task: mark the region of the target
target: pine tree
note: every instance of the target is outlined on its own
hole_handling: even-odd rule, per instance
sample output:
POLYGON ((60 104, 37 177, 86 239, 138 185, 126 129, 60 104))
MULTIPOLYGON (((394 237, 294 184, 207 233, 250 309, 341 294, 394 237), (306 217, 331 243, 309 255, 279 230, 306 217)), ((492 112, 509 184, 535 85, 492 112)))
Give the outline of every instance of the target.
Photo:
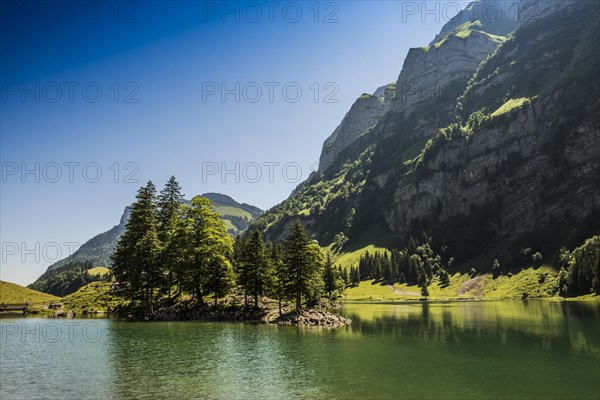
POLYGON ((348 268, 342 268, 341 266, 339 267, 340 275, 344 281, 344 285, 346 286, 350 285, 351 281, 349 273, 348 268))
POLYGON ((323 283, 320 277, 322 266, 322 258, 319 247, 311 242, 302 225, 297 221, 292 224, 290 229, 290 233, 284 242, 285 252, 284 258, 288 276, 290 280, 287 291, 295 300, 297 314, 302 310, 302 298, 308 299, 315 296, 319 288, 319 283, 323 283))
POLYGON ((382 278, 382 269, 381 260, 378 254, 374 254, 374 269, 373 278, 376 280, 381 280, 382 278))
POLYGON ((180 225, 178 235, 184 243, 183 249, 184 269, 186 289, 191 292, 199 303, 203 305, 203 294, 214 293, 215 298, 222 297, 230 290, 234 283, 235 275, 230 261, 233 253, 233 241, 228 234, 224 223, 213 209, 210 200, 196 195, 189 205, 182 206, 182 216, 184 223, 180 225))
POLYGON ((138 190, 136 201, 132 204, 130 217, 127 223, 125 232, 120 238, 117 244, 116 249, 112 256, 113 265, 112 270, 118 282, 129 288, 130 298, 143 301, 146 316, 150 317, 153 313, 153 305, 154 289, 160 285, 160 280, 158 271, 161 248, 157 233, 156 188, 150 180, 146 185, 138 190))
POLYGON ((161 191, 158 197, 158 217, 157 224, 158 238, 161 242, 163 246, 163 250, 161 254, 161 264, 165 271, 168 296, 169 300, 171 297, 171 292, 173 284, 173 276, 177 267, 177 248, 171 242, 174 236, 179 220, 179 214, 181 202, 183 198, 179 184, 174 176, 172 176, 161 191))
POLYGON ((393 282, 393 276, 392 265, 387 253, 384 253, 382 261, 382 276, 385 281, 389 283, 393 282))
POLYGON ((372 263, 369 251, 365 251, 367 252, 360 258, 358 269, 360 273, 360 279, 362 280, 366 280, 373 277, 372 274, 372 263))
POLYGON ((332 294, 337 288, 336 283, 337 275, 332 262, 330 253, 327 253, 325 264, 323 270, 324 290, 330 298, 332 294))
POLYGON ((440 272, 440 282, 441 286, 445 287, 449 285, 450 285, 450 277, 447 271, 443 269, 441 269, 440 272))
POLYGON ((244 266, 244 274, 247 278, 244 283, 248 286, 248 292, 253 296, 255 308, 258 308, 258 300, 259 296, 264 294, 270 283, 271 273, 269 260, 265 250, 265 246, 261 235, 259 231, 255 230, 251 235, 246 246, 246 254, 244 266))
POLYGON ((243 290, 244 302, 244 306, 248 307, 248 297, 250 284, 249 269, 247 266, 248 250, 248 239, 242 236, 236 236, 234 243, 234 267, 237 277, 237 283, 243 290))
POLYGON ((498 260, 496 258, 493 262, 492 267, 492 273, 494 278, 498 277, 502 273, 500 264, 498 260))
POLYGON ((426 299, 428 297, 429 297, 428 285, 426 284, 422 286, 421 287, 421 295, 426 299))
POLYGON ((409 239, 409 240, 407 249, 409 257, 411 255, 417 254, 417 250, 418 244, 415 238, 411 236, 409 239))
POLYGON ((421 295, 426 298, 429 296, 428 287, 429 283, 427 275, 425 270, 423 266, 421 268, 418 275, 418 280, 417 284, 421 289, 421 295))
POLYGON ((359 267, 351 267, 351 282, 354 286, 358 286, 359 285, 361 280, 361 276, 359 267))
POLYGON ((278 301, 279 314, 282 315, 282 301, 288 299, 288 288, 290 287, 289 278, 286 267, 282 259, 282 254, 280 244, 274 243, 271 248, 271 252, 270 261, 272 266, 271 269, 273 273, 271 291, 274 294, 278 301))
POLYGON ((391 258, 390 263, 391 261, 392 275, 392 281, 397 282, 399 279, 401 266, 400 265, 400 261, 401 255, 399 251, 395 249, 394 249, 391 254, 391 258))
POLYGON ((409 267, 408 271, 407 282, 409 285, 413 285, 417 283, 420 275, 421 271, 423 271, 423 275, 425 275, 423 266, 423 262, 418 254, 414 254, 409 257, 408 261, 409 267))

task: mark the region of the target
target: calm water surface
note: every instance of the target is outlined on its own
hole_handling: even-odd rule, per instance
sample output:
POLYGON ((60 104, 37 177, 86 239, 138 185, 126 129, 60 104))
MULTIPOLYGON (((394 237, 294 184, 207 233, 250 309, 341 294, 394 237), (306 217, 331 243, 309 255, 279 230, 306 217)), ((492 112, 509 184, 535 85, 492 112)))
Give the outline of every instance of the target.
POLYGON ((179 322, 150 323, 97 319, 60 320, 32 318, 1 318, 0 365, 0 398, 167 398, 240 399, 584 399, 600 399, 600 303, 518 302, 403 304, 347 304, 340 313, 354 320, 353 324, 334 331, 233 323, 179 322))

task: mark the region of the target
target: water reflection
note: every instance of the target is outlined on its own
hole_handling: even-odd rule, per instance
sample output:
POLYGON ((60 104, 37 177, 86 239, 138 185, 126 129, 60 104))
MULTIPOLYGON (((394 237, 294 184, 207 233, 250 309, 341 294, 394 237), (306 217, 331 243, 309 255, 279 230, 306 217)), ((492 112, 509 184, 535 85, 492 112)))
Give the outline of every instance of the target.
POLYGON ((165 398, 242 399, 397 399, 401 398, 438 399, 583 399, 600 397, 600 304, 528 302, 469 303, 346 304, 340 312, 354 321, 351 325, 335 330, 321 330, 234 323, 179 322, 151 323, 110 320, 84 320, 62 321, 24 318, 0 320, 2 339, 0 357, 0 398, 165 398), (50 340, 51 324, 72 322, 80 323, 74 339, 50 340), (36 326, 47 335, 32 343, 29 339, 36 326), (96 339, 91 329, 84 324, 96 324, 102 334, 96 339), (30 334, 23 339, 19 331, 21 322, 30 334))
POLYGON ((544 347, 551 348, 553 343, 557 345, 570 344, 574 350, 587 352, 599 358, 600 340, 600 304, 593 303, 529 301, 523 302, 513 302, 414 303, 394 304, 346 304, 340 313, 353 320, 353 324, 346 328, 347 333, 356 334, 394 337, 407 342, 424 340, 431 341, 471 343, 477 341, 492 343, 513 343, 538 344, 543 342, 544 347))

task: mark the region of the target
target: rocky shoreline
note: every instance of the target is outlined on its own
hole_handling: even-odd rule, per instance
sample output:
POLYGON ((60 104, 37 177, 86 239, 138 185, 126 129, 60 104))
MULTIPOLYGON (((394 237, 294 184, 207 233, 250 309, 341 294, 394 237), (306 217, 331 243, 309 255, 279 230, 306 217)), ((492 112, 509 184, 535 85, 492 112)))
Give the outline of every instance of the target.
POLYGON ((278 305, 268 302, 260 302, 258 308, 251 306, 220 304, 216 306, 203 305, 199 306, 190 304, 180 303, 167 307, 161 307, 157 309, 151 318, 144 319, 154 321, 232 321, 286 325, 293 325, 307 327, 312 326, 316 327, 335 328, 349 324, 353 321, 329 311, 340 306, 332 303, 302 310, 298 313, 287 306, 282 307, 280 314, 278 305))

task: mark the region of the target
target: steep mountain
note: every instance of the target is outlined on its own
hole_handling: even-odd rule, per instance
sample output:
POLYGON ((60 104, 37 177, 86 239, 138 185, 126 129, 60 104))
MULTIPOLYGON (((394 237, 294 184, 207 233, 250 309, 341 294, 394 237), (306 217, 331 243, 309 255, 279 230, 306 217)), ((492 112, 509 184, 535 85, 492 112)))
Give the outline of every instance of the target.
POLYGON ((355 159, 370 144, 378 140, 380 136, 396 134, 398 130, 407 131, 402 133, 407 139, 431 136, 439 126, 443 126, 452 120, 455 99, 461 94, 481 62, 517 27, 517 22, 512 17, 518 7, 515 1, 478 0, 472 3, 456 17, 451 19, 443 28, 441 32, 429 46, 410 49, 397 81, 379 88, 373 95, 364 94, 356 101, 340 124, 324 144, 320 160, 319 173, 338 169, 345 161, 355 159), (489 16, 493 9, 498 15, 489 16))
POLYGON ((125 227, 130 215, 130 208, 126 206, 118 224, 114 226, 109 230, 95 236, 83 244, 70 256, 59 261, 48 267, 47 271, 55 270, 63 267, 70 263, 79 262, 90 262, 90 266, 109 266, 109 258, 121 234, 125 232, 125 227))
POLYGON ((372 95, 366 93, 357 99, 338 127, 334 131, 324 144, 319 163, 319 172, 323 172, 333 165, 340 153, 346 148, 353 143, 362 135, 367 134, 368 130, 373 128, 386 110, 386 106, 390 103, 395 91, 395 83, 378 88, 372 95))
POLYGON ((477 9, 494 4, 505 10, 517 9, 515 18, 499 19, 497 24, 459 15, 445 26, 430 46, 409 51, 391 97, 383 102, 383 111, 368 113, 357 101, 336 131, 343 129, 347 121, 353 121, 347 135, 334 134, 326 142, 325 147, 336 149, 334 156, 327 154, 328 165, 312 176, 287 200, 268 211, 253 223, 272 240, 280 239, 293 219, 300 219, 322 244, 331 244, 335 235, 342 233, 349 238, 347 249, 370 244, 392 247, 405 245, 409 237, 425 230, 462 263, 499 257, 508 262, 513 262, 520 247, 533 247, 552 256, 562 244, 571 245, 600 230, 600 131, 600 69, 598 49, 600 11, 598 2, 578 1, 497 2, 482 0, 468 6, 477 9))

